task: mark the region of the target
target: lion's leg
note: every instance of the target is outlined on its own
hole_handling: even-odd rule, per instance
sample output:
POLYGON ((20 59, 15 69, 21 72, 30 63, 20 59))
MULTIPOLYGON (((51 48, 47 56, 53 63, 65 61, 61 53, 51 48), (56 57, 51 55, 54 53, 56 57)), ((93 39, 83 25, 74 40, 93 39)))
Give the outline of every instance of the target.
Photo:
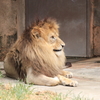
POLYGON ((76 81, 74 81, 65 77, 61 75, 58 75, 58 77, 62 85, 67 86, 73 86, 74 87, 78 85, 78 82, 76 81))
POLYGON ((27 76, 26 83, 32 83, 38 85, 50 86, 54 86, 60 84, 60 82, 58 78, 56 77, 54 78, 48 77, 44 75, 40 75, 36 76, 31 74, 30 78, 29 76, 28 78, 27 76))
POLYGON ((13 59, 11 55, 10 55, 6 56, 6 57, 4 61, 4 69, 6 73, 7 76, 12 78, 19 79, 19 77, 17 71, 15 69, 15 64, 13 59))
POLYGON ((50 86, 54 86, 60 84, 60 82, 58 78, 59 77, 53 77, 55 78, 49 77, 48 77, 42 74, 38 75, 34 75, 34 73, 32 73, 32 68, 29 68, 27 72, 26 83, 32 83, 38 85, 50 86))
POLYGON ((62 75, 68 78, 72 78, 73 77, 73 73, 68 71, 64 71, 63 69, 61 76, 62 75))

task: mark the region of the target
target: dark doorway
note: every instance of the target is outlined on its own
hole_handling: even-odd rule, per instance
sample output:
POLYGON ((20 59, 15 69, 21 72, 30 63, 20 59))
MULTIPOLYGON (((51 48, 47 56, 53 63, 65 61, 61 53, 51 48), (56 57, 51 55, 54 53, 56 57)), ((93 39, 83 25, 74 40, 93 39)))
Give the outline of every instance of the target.
POLYGON ((27 26, 32 23, 33 20, 37 18, 41 18, 40 19, 47 17, 51 17, 57 19, 57 20, 60 24, 60 36, 62 40, 66 43, 65 50, 66 56, 73 56, 82 57, 86 57, 88 56, 87 51, 87 37, 89 33, 87 31, 88 26, 87 15, 87 0, 26 0, 25 5, 26 3, 26 26, 27 26))

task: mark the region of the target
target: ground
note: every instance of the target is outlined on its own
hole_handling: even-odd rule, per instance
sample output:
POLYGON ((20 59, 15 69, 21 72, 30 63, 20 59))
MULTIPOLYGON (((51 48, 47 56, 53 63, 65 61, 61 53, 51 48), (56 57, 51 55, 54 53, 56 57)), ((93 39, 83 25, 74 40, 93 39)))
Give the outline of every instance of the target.
MULTIPOLYGON (((79 83, 78 87, 72 87, 64 86, 60 85, 52 87, 44 86, 33 85, 32 88, 34 88, 35 91, 46 91, 46 90, 55 92, 65 94, 71 93, 69 94, 74 95, 79 95, 90 98, 91 100, 93 97, 93 100, 100 100, 100 57, 95 57, 97 58, 88 58, 90 59, 82 58, 78 58, 70 59, 70 58, 67 60, 72 62, 72 67, 65 69, 63 70, 67 70, 73 72, 74 74, 73 80, 77 80, 79 83)), ((20 81, 16 80, 6 77, 1 77, 0 80, 0 84, 1 82, 5 84, 10 83, 14 83, 12 84, 20 83, 18 82, 20 81)), ((2 72, 4 72, 3 67, 3 62, 0 63, 0 68, 2 72)))

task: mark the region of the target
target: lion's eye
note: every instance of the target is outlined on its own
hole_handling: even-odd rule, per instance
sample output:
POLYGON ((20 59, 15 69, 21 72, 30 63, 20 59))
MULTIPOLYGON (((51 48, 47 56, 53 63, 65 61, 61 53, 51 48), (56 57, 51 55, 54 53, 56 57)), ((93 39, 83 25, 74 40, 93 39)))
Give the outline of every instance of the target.
POLYGON ((53 39, 55 39, 55 37, 53 36, 50 37, 53 39))
POLYGON ((56 41, 56 37, 55 36, 51 36, 50 38, 50 42, 53 43, 56 41))

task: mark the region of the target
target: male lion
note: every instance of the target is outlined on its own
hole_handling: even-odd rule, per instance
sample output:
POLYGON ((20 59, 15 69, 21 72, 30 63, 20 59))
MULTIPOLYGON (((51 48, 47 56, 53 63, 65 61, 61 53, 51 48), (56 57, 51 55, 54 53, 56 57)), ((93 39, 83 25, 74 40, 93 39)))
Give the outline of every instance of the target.
POLYGON ((78 82, 70 79, 68 79, 74 75, 70 72, 63 71, 63 68, 65 64, 65 57, 63 49, 65 45, 65 43, 59 38, 59 34, 58 30, 59 26, 55 20, 50 18, 47 19, 39 20, 38 20, 28 28, 25 31, 18 39, 16 42, 7 54, 6 57, 4 61, 4 68, 7 76, 10 77, 17 79, 22 79, 27 83, 31 83, 39 85, 54 86, 59 84, 73 86, 77 86, 78 82))

